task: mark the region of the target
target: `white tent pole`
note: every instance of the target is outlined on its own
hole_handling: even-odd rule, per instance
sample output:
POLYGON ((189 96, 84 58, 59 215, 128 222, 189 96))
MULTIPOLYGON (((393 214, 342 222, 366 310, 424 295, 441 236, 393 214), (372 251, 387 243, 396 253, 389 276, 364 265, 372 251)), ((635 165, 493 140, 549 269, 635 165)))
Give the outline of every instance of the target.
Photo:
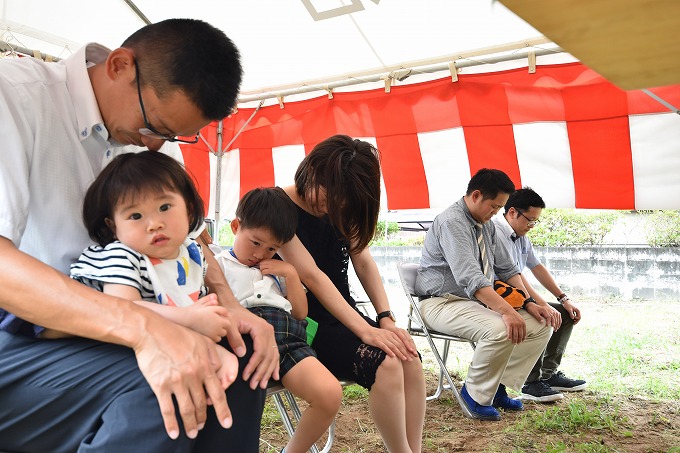
POLYGON ((216 158, 216 172, 215 195, 215 236, 217 237, 219 233, 220 219, 221 189, 222 158, 225 152, 222 150, 223 130, 223 121, 219 120, 217 128, 217 150, 215 154, 216 158))
MULTIPOLYGON (((13 44, 11 44, 3 40, 0 40, 0 52, 8 52, 19 53, 25 55, 34 56, 34 50, 13 44)), ((42 60, 58 61, 61 59, 43 52, 40 53, 42 60)))
POLYGON ((215 231, 217 235, 219 232, 220 213, 221 193, 221 179, 222 158, 229 148, 240 135, 262 106, 264 102, 262 100, 248 119, 241 127, 238 132, 234 135, 230 141, 224 148, 222 147, 223 135, 223 122, 221 119, 218 123, 217 132, 217 150, 215 154, 217 160, 216 164, 215 205, 215 231))
MULTIPOLYGON (((350 79, 338 82, 325 84, 320 86, 305 85, 276 92, 269 92, 256 95, 247 96, 243 96, 238 99, 238 103, 244 103, 275 98, 283 98, 287 96, 318 91, 331 92, 336 88, 367 83, 384 81, 386 77, 390 77, 393 72, 380 75, 365 77, 360 79, 355 77, 350 79)), ((498 57, 487 57, 482 61, 470 61, 456 62, 455 67, 460 68, 478 66, 486 64, 491 64, 527 58, 530 51, 527 50, 512 54, 498 57)), ((446 71, 450 69, 449 63, 426 67, 403 69, 398 72, 410 71, 414 74, 422 74, 446 71)), ((533 51, 536 56, 549 55, 565 52, 560 48, 554 48, 552 49, 544 49, 533 51)))
POLYGON ((408 68, 416 68, 441 63, 448 63, 452 61, 474 59, 481 56, 493 55, 505 52, 511 52, 544 44, 553 44, 548 38, 541 36, 540 37, 532 38, 514 42, 471 50, 461 51, 437 57, 432 57, 425 59, 413 60, 396 64, 363 70, 357 73, 348 73, 303 81, 292 84, 267 87, 241 93, 242 95, 246 96, 258 94, 263 92, 280 91, 304 85, 323 85, 352 78, 358 78, 362 79, 369 76, 383 74, 408 68))
POLYGON ((651 92, 650 90, 646 89, 642 89, 641 91, 648 95, 650 97, 654 99, 658 102, 663 105, 674 113, 679 114, 680 114, 680 109, 679 109, 665 100, 659 96, 651 92))
POLYGON ((136 6, 132 0, 123 0, 139 19, 147 25, 151 24, 151 22, 141 10, 136 6))

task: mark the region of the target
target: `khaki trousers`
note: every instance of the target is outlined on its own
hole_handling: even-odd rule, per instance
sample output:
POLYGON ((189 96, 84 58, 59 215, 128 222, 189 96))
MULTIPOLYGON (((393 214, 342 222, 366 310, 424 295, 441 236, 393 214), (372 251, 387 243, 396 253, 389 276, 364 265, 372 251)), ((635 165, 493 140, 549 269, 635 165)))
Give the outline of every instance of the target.
POLYGON ((446 297, 434 297, 423 300, 419 305, 426 327, 445 333, 461 337, 475 342, 476 346, 466 379, 466 387, 469 394, 478 404, 490 406, 500 383, 507 387, 519 392, 532 368, 544 350, 552 334, 552 327, 538 321, 522 308, 518 312, 527 324, 527 337, 522 343, 515 345, 507 337, 506 326, 500 314, 487 308, 478 302, 450 295, 446 297))

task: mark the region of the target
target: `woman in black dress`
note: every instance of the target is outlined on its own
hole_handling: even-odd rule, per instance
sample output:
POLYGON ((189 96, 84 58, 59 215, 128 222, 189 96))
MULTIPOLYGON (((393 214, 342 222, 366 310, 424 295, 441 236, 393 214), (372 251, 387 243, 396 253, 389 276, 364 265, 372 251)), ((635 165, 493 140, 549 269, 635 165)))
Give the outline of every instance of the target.
POLYGON ((368 244, 375 232, 380 206, 380 167, 378 150, 369 143, 342 135, 337 135, 320 142, 301 163, 295 174, 295 185, 283 189, 298 207, 299 221, 296 237, 279 249, 279 256, 295 266, 308 290, 309 316, 320 324, 312 345, 322 363, 338 378, 353 380, 369 390, 369 409, 389 452, 420 452, 425 411, 425 385, 422 364, 412 339, 406 331, 397 327, 376 265, 368 249, 368 244), (350 294, 347 272, 350 259, 365 291, 378 314, 378 320, 368 319, 358 311, 350 294))

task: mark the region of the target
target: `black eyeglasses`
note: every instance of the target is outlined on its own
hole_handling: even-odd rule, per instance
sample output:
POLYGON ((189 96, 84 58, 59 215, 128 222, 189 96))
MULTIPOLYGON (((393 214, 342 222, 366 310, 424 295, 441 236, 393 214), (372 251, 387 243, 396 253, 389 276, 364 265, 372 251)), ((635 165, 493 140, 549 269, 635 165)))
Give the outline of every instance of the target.
POLYGON ((525 216, 521 211, 517 210, 518 213, 528 221, 528 224, 526 224, 530 227, 532 227, 539 223, 541 221, 538 219, 532 220, 525 216))
POLYGON ((189 140, 179 138, 175 135, 170 135, 161 133, 152 126, 148 121, 146 115, 141 93, 140 72, 136 58, 134 61, 136 73, 136 79, 139 101, 144 123, 146 127, 139 129, 139 133, 146 136, 159 139, 165 140, 169 142, 177 142, 190 144, 197 143, 199 139, 198 133, 193 139, 189 140))

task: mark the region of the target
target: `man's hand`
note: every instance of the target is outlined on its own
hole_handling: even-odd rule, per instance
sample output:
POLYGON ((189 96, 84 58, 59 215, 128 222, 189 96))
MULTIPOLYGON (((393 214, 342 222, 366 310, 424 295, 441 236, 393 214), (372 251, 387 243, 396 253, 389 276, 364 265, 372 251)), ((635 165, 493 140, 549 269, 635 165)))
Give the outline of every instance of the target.
POLYGON ((239 309, 230 311, 232 317, 232 321, 238 326, 238 331, 242 334, 249 334, 253 341, 253 353, 242 374, 244 380, 250 381, 250 388, 255 389, 258 385, 265 390, 270 378, 279 380, 279 358, 278 347, 275 340, 274 331, 273 327, 266 321, 246 309, 239 309))
MULTIPOLYGON (((511 309, 504 311, 501 315, 506 327, 508 338, 513 344, 518 344, 522 342, 526 339, 526 324, 523 318, 515 310, 511 309)), ((528 304, 532 306, 536 304, 528 304)))
POLYGON ((560 312, 552 306, 548 305, 548 307, 551 311, 551 314, 553 318, 553 327, 556 332, 561 326, 562 322, 562 316, 560 312))
POLYGON ((532 316, 540 322, 552 326, 556 330, 561 323, 561 316, 559 316, 559 324, 553 313, 555 311, 552 307, 540 305, 536 303, 527 303, 524 307, 532 316))
POLYGON ((206 421, 206 404, 210 401, 222 426, 228 429, 232 424, 231 413, 226 400, 225 387, 236 379, 238 372, 237 362, 224 353, 217 353, 218 346, 211 339, 168 321, 159 319, 149 319, 148 335, 141 336, 140 342, 133 346, 140 369, 158 400, 167 433, 173 440, 179 436, 179 427, 172 398, 175 397, 187 437, 194 439, 206 421), (216 371, 220 369, 220 378, 216 371))
POLYGON ((579 308, 572 303, 570 299, 566 299, 568 300, 564 301, 563 306, 573 321, 573 324, 576 325, 581 319, 581 313, 579 308))

